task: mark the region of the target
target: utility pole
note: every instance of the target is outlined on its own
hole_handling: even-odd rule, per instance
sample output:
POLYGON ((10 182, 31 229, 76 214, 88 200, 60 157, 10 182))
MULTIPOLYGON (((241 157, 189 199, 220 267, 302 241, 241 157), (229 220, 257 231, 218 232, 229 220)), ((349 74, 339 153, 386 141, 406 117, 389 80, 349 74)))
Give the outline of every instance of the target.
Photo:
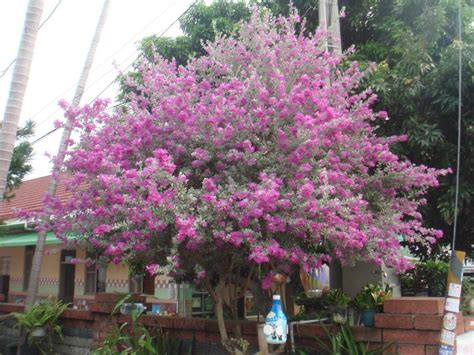
MULTIPOLYGON (((338 54, 342 54, 341 42, 338 1, 336 0, 319 0, 318 6, 319 24, 321 28, 328 32, 328 36, 324 41, 324 46, 326 51, 335 52, 338 54)), ((329 265, 330 271, 330 288, 342 288, 342 268, 340 262, 336 260, 332 260, 329 265)))
MULTIPOLYGON (((73 97, 72 106, 78 106, 84 92, 86 83, 100 39, 106 19, 110 0, 105 0, 103 6, 101 14, 82 71, 73 97)), ((40 272, 47 232, 43 230, 38 233, 38 238, 33 259, 31 271, 28 286, 26 301, 27 306, 32 305, 35 301, 38 290, 40 272)), ((60 144, 55 162, 55 169, 59 169, 62 166, 70 137, 72 131, 72 127, 69 121, 67 121, 63 131, 60 144)), ((53 177, 48 187, 47 195, 53 197, 55 196, 57 188, 57 182, 53 177)))
POLYGON ((340 17, 338 5, 338 0, 319 0, 318 9, 319 19, 319 23, 321 27, 329 33, 329 38, 325 42, 325 46, 327 51, 333 51, 338 54, 342 54, 341 43, 340 26, 339 19, 340 17))
POLYGON ((8 99, 0 133, 0 200, 3 200, 7 185, 7 178, 17 134, 18 124, 20 117, 27 86, 35 47, 36 39, 43 11, 44 0, 30 0, 27 8, 23 33, 21 39, 17 55, 10 87, 8 99))

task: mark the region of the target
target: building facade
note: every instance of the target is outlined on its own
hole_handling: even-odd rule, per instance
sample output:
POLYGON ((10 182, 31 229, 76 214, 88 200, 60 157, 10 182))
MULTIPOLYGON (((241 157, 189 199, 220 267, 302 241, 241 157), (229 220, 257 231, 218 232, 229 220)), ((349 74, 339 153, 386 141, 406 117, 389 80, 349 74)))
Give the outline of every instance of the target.
MULTIPOLYGON (((127 266, 122 264, 108 264, 100 267, 95 263, 87 264, 83 261, 87 259, 93 260, 97 259, 97 255, 88 252, 84 249, 68 249, 51 232, 47 234, 45 253, 42 260, 39 289, 39 297, 56 297, 73 304, 76 308, 86 307, 88 300, 91 300, 96 292, 123 292, 142 293, 148 295, 150 303, 159 303, 162 310, 172 313, 178 311, 180 298, 189 298, 194 291, 188 287, 178 286, 165 276, 152 277, 148 275, 142 276, 130 276, 127 266)), ((26 296, 30 272, 37 239, 37 233, 27 227, 26 222, 15 217, 18 209, 34 212, 41 210, 43 197, 51 178, 47 176, 26 181, 15 190, 10 198, 0 203, 0 257, 0 275, 2 275, 2 287, 8 287, 8 301, 18 303, 23 302, 26 296)), ((68 199, 68 193, 59 185, 57 196, 62 199, 68 199)), ((191 301, 181 300, 187 305, 191 301)))

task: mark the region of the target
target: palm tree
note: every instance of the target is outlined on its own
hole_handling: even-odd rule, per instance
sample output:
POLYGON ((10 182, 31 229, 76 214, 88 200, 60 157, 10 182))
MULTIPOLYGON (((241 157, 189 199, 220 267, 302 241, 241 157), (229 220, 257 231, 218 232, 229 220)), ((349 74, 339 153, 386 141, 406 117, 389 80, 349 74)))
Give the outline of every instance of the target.
MULTIPOLYGON (((85 64, 84 65, 73 97, 72 106, 78 106, 82 97, 88 77, 104 26, 107 14, 109 4, 109 0, 105 0, 96 30, 87 55, 85 64)), ((41 231, 38 235, 35 251, 33 259, 28 286, 26 301, 27 306, 31 305, 34 303, 38 290, 40 272, 42 259, 46 238, 46 231, 41 231)), ((62 165, 67 148, 72 129, 71 122, 67 121, 63 131, 60 144, 55 162, 55 169, 59 169, 62 165)), ((47 194, 54 197, 57 189, 57 181, 53 178, 49 184, 47 194)))
POLYGON ((20 117, 23 101, 27 86, 37 34, 43 10, 43 0, 30 0, 27 9, 24 28, 14 68, 8 99, 0 133, 0 199, 3 199, 7 185, 7 178, 17 134, 18 124, 20 117))

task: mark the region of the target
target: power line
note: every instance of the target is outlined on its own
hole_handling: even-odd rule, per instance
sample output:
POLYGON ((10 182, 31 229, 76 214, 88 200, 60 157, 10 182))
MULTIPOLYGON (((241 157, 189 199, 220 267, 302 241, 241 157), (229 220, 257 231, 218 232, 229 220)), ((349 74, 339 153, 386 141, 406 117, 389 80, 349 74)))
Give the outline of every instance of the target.
MULTIPOLYGON (((60 4, 61 4, 62 0, 58 0, 58 1, 53 9, 45 19, 41 23, 38 27, 38 31, 44 26, 56 11, 60 4)), ((16 61, 16 58, 10 62, 6 68, 2 71, 0 75, 0 79, 3 78, 8 71, 13 65, 16 61)))
MULTIPOLYGON (((153 24, 171 9, 176 3, 172 2, 166 9, 153 19, 149 22, 138 32, 126 42, 118 49, 109 56, 101 63, 94 68, 91 73, 95 72, 105 64, 144 31, 153 24)), ((46 104, 38 111, 28 119, 32 120, 40 114, 47 108, 52 104, 55 103, 75 86, 77 84, 73 84, 46 104)), ((88 87, 92 87, 107 75, 116 69, 112 68, 98 78, 93 81, 88 87)), ((57 109, 45 119, 36 124, 36 128, 47 122, 60 110, 57 109)), ((129 56, 125 59, 128 60, 129 56)))
MULTIPOLYGON (((190 11, 192 7, 194 7, 199 0, 196 0, 174 21, 157 37, 158 39, 163 37, 165 33, 190 11)), ((89 102, 89 104, 91 103, 100 97, 108 88, 114 84, 119 77, 120 76, 117 76, 97 95, 89 102)), ((137 57, 124 68, 124 72, 125 71, 130 68, 133 64, 143 56, 143 53, 140 53, 137 57)))
MULTIPOLYGON (((162 38, 170 28, 176 24, 180 20, 196 5, 199 0, 195 0, 179 17, 175 20, 163 31, 160 34, 157 38, 162 38)), ((100 93, 93 98, 89 103, 90 104, 96 100, 109 88, 115 83, 119 76, 116 76, 104 89, 100 91, 100 93)), ((30 144, 35 144, 40 141, 44 139, 62 127, 58 127, 51 130, 35 140, 30 144)), ((142 57, 143 55, 141 52, 136 58, 125 67, 124 71, 130 68, 130 66, 142 57)))

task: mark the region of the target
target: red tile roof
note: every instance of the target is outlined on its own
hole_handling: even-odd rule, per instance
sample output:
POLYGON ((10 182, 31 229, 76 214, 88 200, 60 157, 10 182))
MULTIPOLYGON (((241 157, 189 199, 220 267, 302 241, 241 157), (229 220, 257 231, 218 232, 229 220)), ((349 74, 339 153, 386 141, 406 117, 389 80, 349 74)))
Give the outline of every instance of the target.
MULTIPOLYGON (((12 193, 14 196, 7 201, 7 200, 0 202, 0 221, 4 221, 10 219, 12 219, 16 217, 14 209, 23 209, 31 212, 38 211, 42 208, 42 202, 51 180, 51 175, 25 181, 16 189, 12 193)), ((66 200, 70 193, 66 192, 61 183, 57 188, 56 196, 62 200, 66 200)))

